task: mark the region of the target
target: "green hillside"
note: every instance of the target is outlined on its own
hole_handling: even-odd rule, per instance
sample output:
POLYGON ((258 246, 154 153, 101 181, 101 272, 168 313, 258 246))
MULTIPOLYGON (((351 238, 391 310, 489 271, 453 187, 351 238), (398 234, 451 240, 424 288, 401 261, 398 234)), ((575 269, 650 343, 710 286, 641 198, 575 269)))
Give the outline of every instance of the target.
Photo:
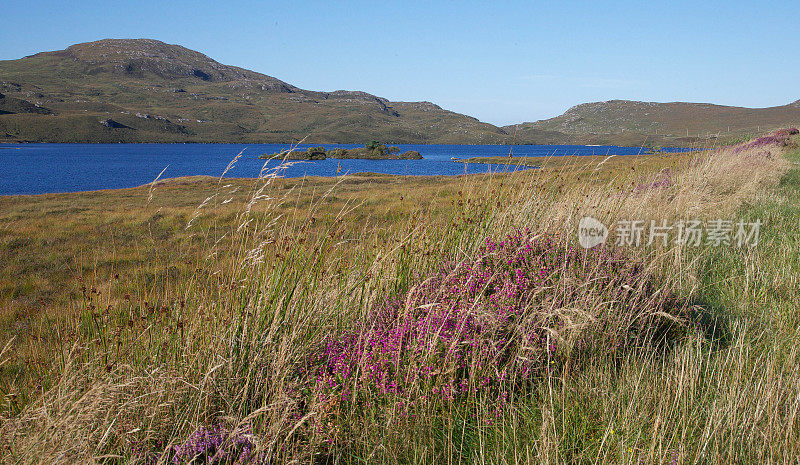
POLYGON ((617 143, 623 145, 685 145, 700 141, 714 141, 725 142, 778 127, 791 127, 800 124, 800 101, 782 106, 756 109, 699 103, 687 103, 683 102, 665 103, 614 100, 605 102, 584 103, 571 108, 563 114, 554 118, 504 127, 507 132, 517 131, 517 137, 524 141, 546 133, 562 133, 583 143, 617 143))
POLYGON ((270 76, 220 63, 196 51, 150 39, 109 39, 70 46, 63 51, 44 52, 16 60, 0 61, 0 142, 234 142, 241 143, 274 142, 286 143, 301 139, 313 143, 362 143, 371 139, 395 143, 483 143, 656 145, 689 145, 697 143, 726 142, 777 127, 795 126, 800 120, 800 101, 780 107, 757 109, 690 103, 657 103, 614 100, 579 105, 554 118, 500 128, 465 115, 445 110, 431 102, 395 102, 360 91, 319 92, 304 90, 270 76))
POLYGON ((20 60, 0 61, 0 141, 79 142, 286 142, 307 137, 307 141, 353 143, 376 139, 399 143, 499 143, 507 137, 504 130, 471 117, 444 110, 430 102, 393 102, 362 92, 343 91, 327 92, 306 91, 264 74, 221 64, 199 52, 153 40, 106 40, 74 45, 62 51, 40 53, 20 60))

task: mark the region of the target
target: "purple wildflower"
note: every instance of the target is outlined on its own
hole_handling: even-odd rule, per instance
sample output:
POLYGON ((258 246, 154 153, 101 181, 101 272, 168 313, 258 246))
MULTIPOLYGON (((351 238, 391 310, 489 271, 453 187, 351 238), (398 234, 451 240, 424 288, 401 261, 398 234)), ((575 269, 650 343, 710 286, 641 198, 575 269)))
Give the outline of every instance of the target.
POLYGON ((788 129, 781 129, 776 131, 769 135, 761 137, 750 142, 734 146, 734 153, 740 153, 746 150, 758 148, 765 148, 773 146, 784 146, 788 145, 791 136, 800 133, 800 131, 796 128, 790 128, 788 129))
POLYGON ((197 430, 185 441, 168 449, 167 453, 172 452, 172 460, 173 464, 196 463, 212 464, 235 463, 252 463, 255 459, 253 453, 254 445, 250 435, 245 432, 235 434, 220 424, 210 427, 202 427, 197 430))
POLYGON ((406 402, 420 395, 431 395, 448 402, 464 396, 498 395, 555 369, 569 351, 614 350, 639 343, 658 312, 675 312, 669 305, 670 293, 652 293, 652 278, 639 263, 616 250, 600 247, 589 250, 576 248, 553 236, 534 236, 530 231, 518 231, 499 240, 485 239, 474 258, 448 264, 407 292, 403 298, 384 301, 349 331, 329 339, 308 358, 306 385, 320 403, 366 402, 383 397, 394 402, 406 395, 406 402), (554 335, 566 329, 557 310, 583 305, 583 296, 599 296, 612 307, 596 325, 596 340, 581 338, 580 348, 569 348, 554 335))

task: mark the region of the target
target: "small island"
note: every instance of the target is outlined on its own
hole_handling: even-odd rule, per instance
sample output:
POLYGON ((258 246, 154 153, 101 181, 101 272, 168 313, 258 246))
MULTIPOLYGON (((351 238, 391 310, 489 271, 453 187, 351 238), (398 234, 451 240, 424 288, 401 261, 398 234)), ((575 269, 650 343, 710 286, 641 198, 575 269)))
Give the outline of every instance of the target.
POLYGON ((541 168, 541 163, 544 158, 542 157, 519 157, 497 156, 484 156, 482 157, 458 158, 452 156, 451 160, 458 163, 494 164, 500 164, 529 167, 534 168, 541 168))
POLYGON ((376 141, 371 141, 362 148, 349 149, 337 148, 327 150, 323 147, 311 147, 304 151, 294 150, 284 150, 280 152, 272 154, 263 154, 258 157, 262 159, 278 159, 312 161, 323 160, 327 158, 340 159, 361 159, 384 160, 418 160, 423 158, 418 151, 408 151, 401 153, 399 148, 395 146, 388 147, 376 141))

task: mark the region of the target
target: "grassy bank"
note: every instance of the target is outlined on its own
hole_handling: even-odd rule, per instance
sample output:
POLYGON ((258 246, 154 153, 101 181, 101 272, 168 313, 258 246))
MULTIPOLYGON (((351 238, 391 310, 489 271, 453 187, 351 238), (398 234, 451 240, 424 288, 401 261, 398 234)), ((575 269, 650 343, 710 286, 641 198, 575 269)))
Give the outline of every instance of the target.
POLYGON ((677 161, 685 161, 691 158, 685 154, 673 153, 662 153, 652 154, 648 153, 640 155, 614 155, 610 156, 596 155, 572 156, 518 156, 510 157, 506 156, 474 157, 452 160, 457 163, 492 164, 544 168, 570 172, 575 170, 588 171, 595 171, 595 167, 601 166, 597 171, 618 174, 620 170, 638 170, 646 172, 668 168, 674 168, 677 161))
POLYGON ((0 364, 5 401, 0 437, 8 462, 161 461, 371 462, 610 463, 785 462, 799 453, 798 423, 796 294, 798 290, 798 153, 793 142, 784 139, 702 153, 592 159, 567 157, 539 161, 550 168, 503 175, 430 178, 351 176, 338 179, 170 180, 138 189, 80 194, 2 198, 2 256, 3 354, 0 364), (759 246, 746 248, 678 245, 581 249, 575 244, 577 220, 589 214, 609 225, 623 220, 760 219, 765 222, 759 246))

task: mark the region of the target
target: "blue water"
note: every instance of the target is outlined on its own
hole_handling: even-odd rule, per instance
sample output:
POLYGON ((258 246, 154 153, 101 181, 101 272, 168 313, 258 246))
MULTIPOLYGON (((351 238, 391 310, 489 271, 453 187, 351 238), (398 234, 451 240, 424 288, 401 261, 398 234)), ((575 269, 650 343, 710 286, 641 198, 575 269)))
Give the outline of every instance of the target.
MULTIPOLYGON (((133 187, 151 182, 165 169, 162 178, 196 175, 220 176, 232 159, 244 148, 243 155, 226 177, 257 177, 265 162, 257 157, 265 152, 271 154, 290 147, 284 144, 2 144, 0 148, 0 195, 72 192, 133 187)), ((450 157, 467 158, 477 156, 505 156, 512 147, 501 145, 419 145, 403 144, 398 146, 402 151, 415 150, 421 153, 423 160, 341 160, 333 159, 299 163, 285 170, 284 177, 321 176, 335 176, 340 163, 342 173, 368 172, 407 175, 453 175, 501 171, 509 168, 497 165, 454 163, 450 157)), ((528 146, 513 146, 513 156, 614 155, 639 154, 640 148, 605 146, 558 146, 550 145, 528 146)), ((346 144, 327 144, 326 148, 354 148, 360 145, 346 144)), ((302 145, 297 149, 304 150, 311 145, 302 145)), ((275 166, 280 162, 274 161, 268 166, 275 166)))

